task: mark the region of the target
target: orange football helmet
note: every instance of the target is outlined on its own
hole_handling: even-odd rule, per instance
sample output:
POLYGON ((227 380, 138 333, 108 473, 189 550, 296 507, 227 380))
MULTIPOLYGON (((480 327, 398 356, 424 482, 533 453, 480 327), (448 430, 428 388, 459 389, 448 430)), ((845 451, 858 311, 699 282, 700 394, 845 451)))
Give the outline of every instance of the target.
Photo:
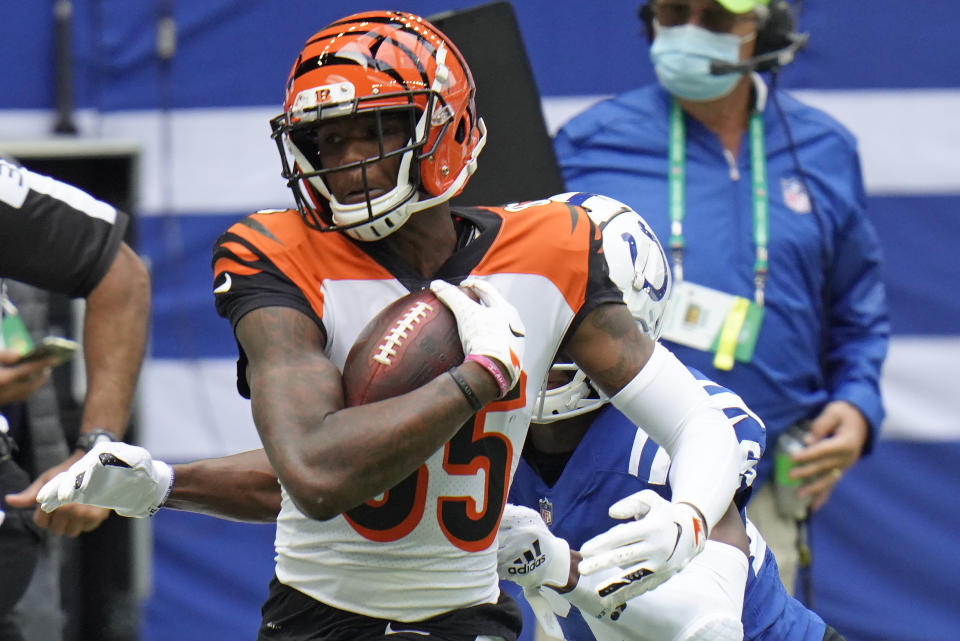
POLYGON ((434 206, 458 194, 476 168, 477 156, 486 142, 486 129, 476 112, 474 79, 463 57, 450 40, 429 23, 416 15, 397 11, 371 11, 348 16, 325 27, 308 40, 289 74, 282 114, 271 120, 272 135, 280 152, 284 175, 306 224, 321 231, 341 231, 361 241, 382 239, 403 225, 412 213, 434 206), (321 120, 351 116, 372 113, 382 140, 379 155, 334 167, 320 167, 313 130, 321 120), (396 155, 402 156, 395 188, 372 199, 367 191, 365 202, 339 203, 323 178, 333 172, 360 167, 365 182, 368 165, 396 155), (382 116, 395 113, 409 114, 411 135, 405 146, 395 150, 383 149, 382 116))

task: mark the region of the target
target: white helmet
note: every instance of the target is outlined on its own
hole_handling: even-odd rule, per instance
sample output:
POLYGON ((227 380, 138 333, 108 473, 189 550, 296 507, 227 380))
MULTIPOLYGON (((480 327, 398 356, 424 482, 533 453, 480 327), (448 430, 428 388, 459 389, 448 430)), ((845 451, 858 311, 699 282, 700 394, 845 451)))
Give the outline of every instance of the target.
MULTIPOLYGON (((582 207, 602 232, 603 248, 611 279, 621 291, 627 306, 642 332, 654 340, 659 337, 672 286, 671 274, 665 252, 651 229, 641 216, 619 201, 601 195, 579 192, 572 192, 552 196, 550 200, 568 203, 582 207)), ((547 389, 546 381, 542 386, 532 423, 548 423, 573 417, 595 410, 608 401, 607 397, 592 385, 586 375, 574 363, 555 363, 551 371, 574 372, 573 380, 559 387, 547 389)))

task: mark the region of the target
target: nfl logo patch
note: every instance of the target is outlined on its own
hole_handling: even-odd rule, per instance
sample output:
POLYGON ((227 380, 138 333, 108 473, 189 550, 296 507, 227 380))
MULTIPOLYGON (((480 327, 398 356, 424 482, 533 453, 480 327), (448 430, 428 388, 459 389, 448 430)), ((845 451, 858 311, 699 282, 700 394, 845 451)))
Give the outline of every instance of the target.
POLYGON ((781 179, 781 184, 784 203, 794 212, 800 214, 805 214, 810 213, 812 208, 810 198, 805 186, 801 180, 795 177, 781 179))
POLYGON ((548 527, 552 525, 553 521, 553 506, 551 501, 546 498, 541 498, 539 501, 539 506, 540 514, 544 522, 548 527))

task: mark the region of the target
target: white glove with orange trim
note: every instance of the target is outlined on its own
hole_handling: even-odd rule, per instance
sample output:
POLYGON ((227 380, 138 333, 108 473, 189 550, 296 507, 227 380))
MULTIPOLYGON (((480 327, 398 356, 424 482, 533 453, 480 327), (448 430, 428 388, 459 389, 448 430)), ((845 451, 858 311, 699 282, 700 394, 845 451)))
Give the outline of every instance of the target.
POLYGON ((431 281, 430 288, 455 316, 464 353, 468 358, 472 355, 496 359, 506 379, 501 386, 502 394, 514 387, 520 376, 525 337, 525 328, 516 308, 489 283, 480 279, 467 278, 460 286, 469 289, 477 295, 479 302, 473 300, 459 288, 441 280, 431 281))
POLYGON ((602 569, 617 566, 624 568, 623 572, 599 585, 598 593, 605 608, 611 610, 640 594, 656 588, 682 569, 704 548, 707 537, 706 526, 700 513, 690 504, 669 502, 648 488, 618 501, 609 508, 609 516, 619 519, 636 519, 631 522, 618 525, 586 542, 581 549, 583 558, 578 567, 581 574, 588 575, 602 569))

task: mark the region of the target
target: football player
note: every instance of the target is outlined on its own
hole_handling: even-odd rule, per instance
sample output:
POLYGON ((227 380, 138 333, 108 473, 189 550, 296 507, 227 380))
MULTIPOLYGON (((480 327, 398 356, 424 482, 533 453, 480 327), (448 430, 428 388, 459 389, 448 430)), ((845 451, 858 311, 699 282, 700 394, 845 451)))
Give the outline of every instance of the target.
MULTIPOLYGON (((574 364, 557 364, 541 395, 511 488, 499 538, 499 572, 507 590, 519 597, 518 585, 548 633, 573 641, 751 641, 767 639, 781 641, 840 641, 842 637, 813 612, 788 595, 780 579, 775 558, 744 511, 756 473, 755 468, 765 446, 765 426, 737 395, 713 382, 694 369, 690 371, 733 424, 745 455, 738 490, 725 516, 712 531, 703 551, 677 574, 655 589, 633 598, 621 609, 598 596, 597 585, 621 574, 615 569, 579 576, 576 549, 608 548, 617 535, 617 515, 637 512, 640 505, 670 497, 670 456, 622 415, 574 364), (558 619, 547 609, 552 605, 562 616, 558 619)), ((612 275, 641 331, 656 340, 670 295, 670 270, 662 248, 637 213, 617 209, 608 198, 593 196, 582 203, 603 232, 605 256, 612 275)), ((534 639, 531 610, 525 607, 526 622, 521 639, 534 639)), ((640 572, 637 581, 654 579, 640 572)))
MULTIPOLYGON (((689 372, 667 351, 640 332, 607 273, 599 231, 576 199, 544 200, 497 207, 452 209, 449 203, 474 172, 487 132, 475 109, 473 76, 453 43, 422 18, 402 12, 380 11, 347 16, 311 36, 291 69, 282 113, 271 121, 285 176, 298 209, 259 212, 232 226, 215 244, 213 284, 218 312, 231 322, 239 349, 237 388, 248 398, 266 455, 283 488, 276 535, 276 576, 263 609, 260 639, 316 639, 320 630, 358 640, 426 634, 442 639, 516 638, 520 623, 515 603, 499 593, 496 571, 496 532, 539 391, 560 346, 632 422, 642 426, 671 456, 672 499, 653 502, 647 518, 632 522, 614 563, 625 570, 608 585, 623 602, 654 582, 630 581, 636 559, 629 543, 644 542, 645 571, 664 581, 699 553, 733 497, 743 457, 732 427, 689 372), (340 369, 361 328, 391 301, 428 286, 456 316, 465 357, 464 363, 405 395, 354 407, 344 407, 340 369), (453 285, 471 287, 478 302, 453 285)), ((69 496, 77 474, 43 496, 69 496)), ((94 466, 115 463, 101 448, 85 460, 94 466)), ((152 464, 141 466, 145 478, 169 472, 152 464)), ((590 560, 595 570, 611 563, 603 556, 590 560)))
MULTIPOLYGON (((626 608, 608 605, 594 588, 606 578, 619 576, 616 569, 581 577, 575 568, 579 552, 567 553, 616 524, 606 507, 626 496, 642 502, 641 490, 652 490, 669 498, 669 455, 615 410, 574 364, 553 366, 549 388, 541 392, 510 495, 499 533, 499 569, 501 577, 522 586, 527 600, 542 607, 543 585, 563 591, 562 597, 577 608, 552 600, 563 616, 559 622, 542 608, 538 613, 551 633, 571 640, 620 639, 643 641, 743 638, 794 641, 836 641, 841 638, 815 614, 787 595, 777 573, 776 562, 762 538, 742 513, 754 476, 754 466, 764 447, 764 426, 737 396, 691 370, 712 400, 734 424, 744 455, 736 497, 700 554, 666 584, 629 601, 626 608)), ((147 516, 160 505, 241 521, 273 522, 280 508, 280 489, 264 450, 170 466, 152 459, 145 449, 119 443, 101 445, 84 467, 77 466, 58 488, 53 485, 43 491, 44 510, 73 499, 109 506, 126 516, 147 516)), ((580 200, 603 233, 606 263, 641 331, 656 338, 670 293, 669 275, 662 250, 638 215, 607 198, 574 194, 554 197, 580 200)), ((527 615, 522 639, 533 638, 533 618, 527 615)), ((519 598, 521 591, 504 582, 506 590, 519 598)))

